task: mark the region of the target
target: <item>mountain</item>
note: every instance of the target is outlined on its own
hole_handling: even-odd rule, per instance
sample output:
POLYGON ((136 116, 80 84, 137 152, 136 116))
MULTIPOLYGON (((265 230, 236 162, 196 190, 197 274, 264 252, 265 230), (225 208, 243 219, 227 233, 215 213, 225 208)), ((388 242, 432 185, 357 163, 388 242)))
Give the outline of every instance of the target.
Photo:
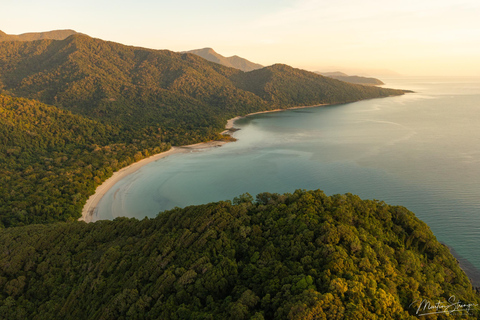
POLYGON ((334 76, 341 77, 345 77, 349 76, 345 73, 338 71, 334 72, 317 72, 317 73, 327 77, 336 77, 334 76))
POLYGON ((26 33, 18 35, 9 35, 5 33, 0 30, 0 42, 5 41, 30 41, 48 39, 58 40, 62 40, 73 34, 77 34, 77 32, 73 30, 67 30, 57 30, 45 32, 31 33, 26 33))
POLYGON ((366 85, 381 85, 385 84, 380 80, 375 78, 370 77, 356 76, 350 76, 342 72, 316 72, 324 76, 350 83, 366 85))
POLYGON ((0 45, 0 90, 6 93, 37 100, 50 105, 55 105, 85 116, 116 124, 121 123, 127 126, 137 128, 147 125, 160 125, 170 130, 181 130, 180 123, 172 120, 180 116, 183 122, 195 127, 195 123, 203 123, 201 131, 213 126, 220 130, 226 118, 263 109, 283 108, 295 105, 331 103, 339 103, 404 93, 400 90, 369 88, 355 86, 289 67, 277 65, 249 72, 244 72, 209 62, 195 55, 186 53, 181 54, 165 50, 154 50, 127 46, 78 34, 61 41, 46 40, 31 42, 5 42, 0 45))
POLYGON ((318 75, 314 73, 299 69, 296 69, 286 65, 277 64, 272 66, 256 70, 246 73, 239 73, 235 74, 231 77, 237 87, 255 94, 271 104, 276 105, 296 106, 297 105, 313 105, 320 101, 327 104, 344 103, 356 101, 364 99, 368 96, 377 97, 385 97, 391 94, 396 94, 395 91, 386 91, 382 88, 350 84, 334 79, 318 75), (349 86, 349 90, 344 90, 343 84, 349 86))
POLYGON ((204 48, 195 50, 187 51, 187 53, 191 53, 199 56, 209 61, 213 62, 218 63, 225 66, 234 68, 239 69, 246 72, 254 70, 263 68, 263 66, 249 61, 243 58, 236 56, 229 57, 225 57, 221 55, 216 52, 211 48, 204 48))
POLYGON ((93 223, 58 223, 0 230, 0 319, 295 319, 403 319, 434 318, 424 315, 435 310, 466 319, 478 319, 480 299, 446 247, 439 243, 428 227, 404 207, 392 206, 376 200, 363 200, 351 194, 327 196, 320 190, 312 191, 298 190, 291 194, 258 194, 255 201, 248 193, 227 201, 162 212, 154 219, 139 220, 124 218, 93 223), (451 297, 462 305, 435 309, 435 304, 452 305, 451 297))
POLYGON ((132 47, 75 34, 63 40, 0 42, 0 93, 8 103, 10 118, 0 117, 0 124, 6 128, 1 133, 4 142, 0 157, 6 161, 0 172, 0 188, 5 191, 0 195, 0 222, 5 227, 35 223, 71 220, 80 217, 82 203, 115 171, 131 163, 174 146, 195 143, 222 138, 220 134, 229 118, 254 112, 297 106, 342 103, 373 98, 404 94, 402 90, 385 89, 349 84, 283 65, 278 65, 247 72, 213 63, 193 54, 132 47), (82 123, 86 126, 76 140, 72 138, 79 129, 75 122, 82 123), (48 108, 50 116, 43 116, 34 110, 48 108), (30 144, 39 144, 37 149, 29 148, 30 144), (66 110, 70 120, 64 120, 66 110), (51 129, 59 134, 52 136, 51 129), (63 190, 49 193, 48 190, 63 190))
POLYGON ((196 130, 212 132, 223 127, 223 122, 226 117, 256 109, 266 104, 251 93, 243 92, 233 86, 228 78, 231 74, 239 71, 208 62, 195 55, 174 53, 166 50, 153 50, 126 46, 81 35, 74 35, 62 41, 47 40, 32 42, 10 42, 0 44, 0 90, 7 93, 36 100, 70 110, 75 113, 117 125, 121 123, 133 130, 152 125, 174 135, 181 136, 172 144, 183 144, 191 142, 190 138, 184 139, 180 138, 188 127, 192 127, 191 135, 196 130), (226 114, 218 117, 220 107, 226 114), (236 100, 229 101, 234 95, 236 100))
MULTIPOLYGON (((332 72, 334 73, 339 72, 344 73, 348 75, 351 74, 355 74, 359 76, 370 77, 374 76, 375 77, 398 77, 403 75, 395 71, 389 69, 367 68, 357 68, 338 66, 329 66, 322 69, 326 70, 330 70, 328 72, 332 72)), ((326 72, 328 71, 324 71, 322 72, 326 72)))

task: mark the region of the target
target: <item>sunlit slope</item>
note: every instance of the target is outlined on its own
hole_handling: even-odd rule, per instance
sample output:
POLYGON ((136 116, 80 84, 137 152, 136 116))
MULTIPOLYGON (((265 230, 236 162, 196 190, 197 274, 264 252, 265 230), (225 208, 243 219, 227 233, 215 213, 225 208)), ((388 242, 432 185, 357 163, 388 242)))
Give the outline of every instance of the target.
MULTIPOLYGON (((0 317, 6 319, 136 319, 381 319, 415 319, 433 309, 421 309, 421 301, 446 303, 452 296, 463 305, 480 303, 467 278, 447 249, 438 242, 427 226, 406 209, 376 201, 363 200, 351 194, 327 197, 320 191, 299 191, 292 194, 259 194, 254 202, 248 194, 235 198, 233 206, 229 201, 176 209, 162 213, 155 219, 136 220, 124 218, 93 223, 68 223, 7 229, 0 231, 0 317)), ((459 316, 464 309, 464 318, 478 319, 478 307, 461 307, 451 316, 459 316)))

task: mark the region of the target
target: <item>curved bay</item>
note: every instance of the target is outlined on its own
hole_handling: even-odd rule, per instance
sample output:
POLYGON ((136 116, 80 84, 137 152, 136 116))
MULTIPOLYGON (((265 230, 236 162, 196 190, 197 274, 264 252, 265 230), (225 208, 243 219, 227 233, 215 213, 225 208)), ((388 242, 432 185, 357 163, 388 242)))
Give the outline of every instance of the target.
POLYGON ((475 266, 480 269, 480 248, 476 245, 480 239, 480 91, 480 79, 405 78, 401 79, 385 79, 389 87, 413 90, 417 93, 396 97, 370 100, 347 104, 255 115, 238 120, 235 126, 241 129, 234 134, 238 141, 217 148, 169 156, 148 165, 122 180, 109 191, 99 204, 96 219, 111 219, 117 216, 126 216, 139 218, 156 216, 158 212, 172 208, 230 199, 246 192, 254 195, 261 192, 292 192, 296 189, 323 189, 326 194, 353 193, 365 198, 383 200, 389 204, 404 205, 429 225, 439 240, 446 243, 475 266))

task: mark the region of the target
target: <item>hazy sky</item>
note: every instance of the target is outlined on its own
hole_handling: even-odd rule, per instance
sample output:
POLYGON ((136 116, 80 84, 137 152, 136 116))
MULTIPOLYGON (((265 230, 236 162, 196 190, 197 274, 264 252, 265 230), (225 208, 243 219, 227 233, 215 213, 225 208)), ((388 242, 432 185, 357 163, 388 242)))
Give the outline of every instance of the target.
POLYGON ((2 0, 2 18, 0 22, 0 29, 8 34, 45 31, 57 29, 71 29, 99 38, 136 46, 179 51, 211 47, 224 56, 238 55, 264 65, 283 63, 313 71, 331 71, 341 68, 351 73, 366 69, 372 74, 380 74, 371 69, 389 69, 405 75, 463 75, 480 76, 480 0, 254 0, 201 0, 168 1, 158 0, 113 1, 101 0, 2 0))

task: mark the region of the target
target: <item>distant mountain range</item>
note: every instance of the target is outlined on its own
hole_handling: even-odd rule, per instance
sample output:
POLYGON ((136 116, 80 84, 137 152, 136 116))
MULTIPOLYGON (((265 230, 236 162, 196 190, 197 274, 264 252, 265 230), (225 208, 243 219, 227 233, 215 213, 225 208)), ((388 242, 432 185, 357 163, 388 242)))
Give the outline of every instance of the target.
MULTIPOLYGON (((205 48, 201 49, 192 50, 181 53, 191 53, 199 56, 209 61, 214 62, 229 67, 241 70, 247 72, 263 68, 264 66, 261 65, 235 55, 230 57, 226 57, 216 52, 211 48, 205 48)), ((79 33, 73 30, 65 29, 67 30, 57 30, 45 32, 38 32, 26 33, 18 35, 9 35, 0 30, 0 42, 5 41, 31 41, 48 39, 55 40, 63 40, 71 35, 79 33)), ((368 85, 382 85, 384 83, 378 79, 374 78, 358 76, 350 76, 342 72, 315 72, 321 75, 343 81, 350 83, 368 85)))
MULTIPOLYGON (((191 53, 199 56, 209 61, 217 63, 228 67, 232 67, 246 72, 256 70, 263 68, 263 66, 240 57, 239 56, 225 57, 220 54, 216 52, 211 48, 204 48, 201 49, 186 51, 186 53, 191 53)), ((327 77, 339 80, 346 82, 355 84, 370 85, 383 85, 384 83, 378 79, 369 77, 355 76, 350 76, 342 72, 315 72, 327 77)))
POLYGON ((228 67, 232 67, 246 72, 254 70, 263 68, 263 66, 259 64, 251 62, 250 61, 235 55, 231 57, 225 57, 221 55, 216 52, 211 48, 205 48, 201 49, 187 51, 187 53, 195 54, 209 61, 221 64, 228 67))
POLYGON ((18 35, 11 35, 7 34, 0 30, 0 42, 5 41, 31 41, 47 39, 58 40, 62 40, 73 34, 77 33, 75 30, 57 30, 45 32, 27 33, 22 34, 18 35))
POLYGON ((343 81, 350 83, 366 85, 383 85, 384 83, 380 80, 375 78, 369 77, 358 76, 354 75, 355 76, 350 76, 342 72, 318 72, 317 73, 322 75, 328 77, 343 81))

